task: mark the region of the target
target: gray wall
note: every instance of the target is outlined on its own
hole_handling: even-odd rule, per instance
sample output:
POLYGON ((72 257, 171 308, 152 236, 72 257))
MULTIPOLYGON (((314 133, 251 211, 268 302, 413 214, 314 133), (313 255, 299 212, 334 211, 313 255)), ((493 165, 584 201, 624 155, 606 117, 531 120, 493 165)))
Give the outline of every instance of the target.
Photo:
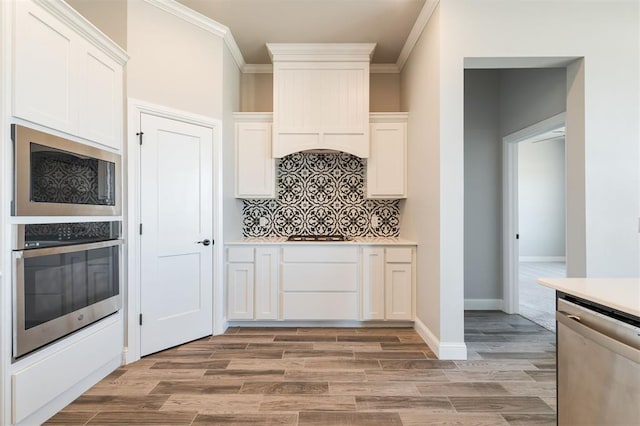
POLYGON ((501 222, 501 152, 499 128, 500 112, 500 70, 465 70, 465 82, 464 179, 465 188, 464 201, 465 208, 464 215, 464 263, 465 299, 501 299, 501 222))
POLYGON ((127 46, 127 0, 67 0, 65 1, 122 48, 126 50, 127 46))
MULTIPOLYGON (((464 137, 464 270, 464 291, 467 308, 499 306, 472 302, 482 300, 491 300, 497 303, 502 296, 502 137, 565 111, 566 95, 566 69, 540 69, 465 70, 464 137)), ((529 181, 529 187, 539 185, 541 190, 548 190, 549 186, 558 185, 559 173, 563 176, 559 187, 547 200, 553 199, 553 203, 545 202, 545 215, 553 215, 554 220, 543 222, 526 222, 541 212, 535 212, 524 217, 520 226, 529 236, 536 232, 528 229, 543 227, 562 237, 554 239, 553 253, 564 253, 564 211, 558 207, 564 206, 564 167, 558 171, 558 162, 564 163, 564 158, 554 156, 552 162, 553 176, 536 183, 529 181), (562 248, 555 243, 562 239, 562 248), (558 208, 554 210, 551 204, 558 208)), ((525 253, 530 253, 529 247, 538 243, 525 244, 525 253)), ((544 256, 564 256, 564 254, 547 254, 544 256)), ((524 202, 529 205, 533 202, 525 197, 524 202)), ((541 170, 528 169, 533 174, 541 170)), ((535 197, 539 198, 544 196, 536 192, 535 197)), ((524 256, 534 256, 534 254, 520 254, 524 256)))
POLYGON ((519 232, 520 236, 519 247, 520 261, 526 261, 545 260, 534 258, 565 257, 565 145, 563 139, 536 142, 518 142, 518 174, 519 232))

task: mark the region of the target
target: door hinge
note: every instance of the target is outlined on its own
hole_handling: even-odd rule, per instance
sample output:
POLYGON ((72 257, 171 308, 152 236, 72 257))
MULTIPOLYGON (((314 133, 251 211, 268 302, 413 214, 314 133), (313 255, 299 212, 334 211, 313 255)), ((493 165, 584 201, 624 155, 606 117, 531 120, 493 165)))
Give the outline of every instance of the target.
POLYGON ((139 224, 139 234, 142 235, 143 231, 142 232, 143 228, 143 225, 141 224, 139 224))
POLYGON ((143 137, 144 133, 143 132, 139 132, 135 134, 138 136, 139 136, 139 145, 142 145, 143 141, 143 137))
POLYGON ((143 322, 143 315, 141 314, 139 314, 139 325, 142 326, 143 322))
POLYGON ((519 239, 519 234, 516 234, 516 239, 519 239))

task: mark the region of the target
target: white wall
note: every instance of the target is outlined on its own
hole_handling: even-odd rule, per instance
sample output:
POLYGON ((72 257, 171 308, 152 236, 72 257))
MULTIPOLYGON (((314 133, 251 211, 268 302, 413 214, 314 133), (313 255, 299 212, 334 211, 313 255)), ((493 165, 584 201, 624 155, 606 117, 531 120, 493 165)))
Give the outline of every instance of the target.
MULTIPOLYGON (((462 164, 463 158, 455 147, 462 145, 463 81, 463 66, 465 58, 556 57, 584 57, 583 68, 572 75, 568 82, 569 92, 584 78, 584 117, 571 114, 582 107, 574 102, 579 96, 569 96, 567 127, 567 172, 569 181, 575 183, 569 190, 584 194, 585 210, 581 212, 578 205, 568 202, 567 217, 585 215, 585 229, 568 228, 568 238, 579 240, 584 233, 586 275, 591 276, 638 276, 640 254, 637 227, 639 200, 638 181, 638 84, 639 58, 638 1, 557 1, 551 2, 494 0, 480 3, 468 0, 452 0, 441 4, 442 43, 447 46, 442 55, 442 80, 441 141, 452 145, 451 156, 443 159, 449 164, 462 164), (584 145, 584 179, 580 178, 580 161, 571 158, 572 145, 584 145), (584 140, 579 132, 584 124, 584 140)), ((463 187, 460 176, 442 184, 446 194, 455 194, 463 187)), ((457 221, 457 227, 442 231, 455 240, 462 221, 457 221)), ((462 252, 457 243, 454 264, 463 265, 462 252)), ((452 200, 450 208, 463 210, 459 200, 452 200)))
POLYGON ((126 50, 127 48, 127 0, 64 0, 71 6, 121 47, 126 50))
POLYGON ((128 1, 127 40, 127 48, 130 58, 127 67, 128 96, 137 99, 217 119, 222 119, 223 77, 223 41, 220 37, 183 20, 144 1, 128 1))
POLYGON ((477 308, 495 309, 498 307, 488 305, 489 300, 495 301, 502 298, 502 270, 501 266, 502 236, 501 232, 502 190, 502 152, 500 132, 500 70, 466 70, 464 76, 464 252, 464 295, 466 302, 470 299, 485 300, 484 304, 475 304, 477 308))
MULTIPOLYGON (((448 263, 449 259, 443 256, 447 236, 442 234, 442 223, 450 220, 446 217, 452 213, 454 217, 462 218, 462 210, 455 212, 444 211, 441 201, 443 194, 441 190, 443 175, 448 174, 448 165, 442 158, 440 114, 441 106, 440 66, 441 44, 440 36, 441 32, 440 8, 436 8, 422 35, 418 41, 401 74, 401 110, 409 111, 408 130, 408 197, 401 205, 401 236, 417 241, 417 282, 416 329, 425 339, 440 358, 465 358, 466 348, 463 341, 463 307, 462 266, 455 272, 448 263), (457 292, 449 292, 448 288, 458 281, 457 292)), ((457 193, 462 199, 462 190, 457 193)), ((462 166, 459 172, 462 177, 462 166)))
POLYGON ((536 260, 534 258, 565 257, 565 150, 564 139, 547 141, 518 143, 518 172, 519 248, 520 260, 536 260))
POLYGON ((464 198, 464 77, 465 59, 471 65, 483 62, 483 68, 530 67, 540 64, 556 67, 576 58, 567 68, 567 179, 571 191, 567 195, 567 215, 572 221, 568 228, 568 274, 596 276, 637 276, 639 272, 640 247, 637 230, 639 208, 638 139, 639 14, 637 1, 586 1, 558 0, 553 2, 529 0, 514 2, 510 0, 449 0, 441 3, 412 53, 402 73, 402 108, 409 111, 410 169, 410 188, 403 219, 403 234, 419 241, 418 317, 441 342, 463 342, 464 198))

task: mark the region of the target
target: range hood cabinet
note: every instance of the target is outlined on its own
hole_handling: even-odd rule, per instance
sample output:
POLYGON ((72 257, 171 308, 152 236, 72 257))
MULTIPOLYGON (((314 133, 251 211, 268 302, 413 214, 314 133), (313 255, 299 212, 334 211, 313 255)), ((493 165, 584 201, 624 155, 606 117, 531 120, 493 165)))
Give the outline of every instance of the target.
POLYGON ((376 44, 266 44, 273 62, 274 84, 273 155, 276 159, 295 152, 315 150, 343 151, 366 159, 369 155, 369 63, 376 44))

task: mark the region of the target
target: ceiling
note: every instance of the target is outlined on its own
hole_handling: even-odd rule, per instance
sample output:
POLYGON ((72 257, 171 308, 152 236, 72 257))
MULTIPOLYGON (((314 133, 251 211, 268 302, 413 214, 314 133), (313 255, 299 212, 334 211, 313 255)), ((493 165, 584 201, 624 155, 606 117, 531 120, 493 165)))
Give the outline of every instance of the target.
POLYGON ((425 0, 177 0, 182 4, 228 27, 233 36, 247 64, 271 64, 265 43, 350 43, 373 42, 377 43, 372 62, 379 64, 396 63, 403 47, 423 7, 425 0))

